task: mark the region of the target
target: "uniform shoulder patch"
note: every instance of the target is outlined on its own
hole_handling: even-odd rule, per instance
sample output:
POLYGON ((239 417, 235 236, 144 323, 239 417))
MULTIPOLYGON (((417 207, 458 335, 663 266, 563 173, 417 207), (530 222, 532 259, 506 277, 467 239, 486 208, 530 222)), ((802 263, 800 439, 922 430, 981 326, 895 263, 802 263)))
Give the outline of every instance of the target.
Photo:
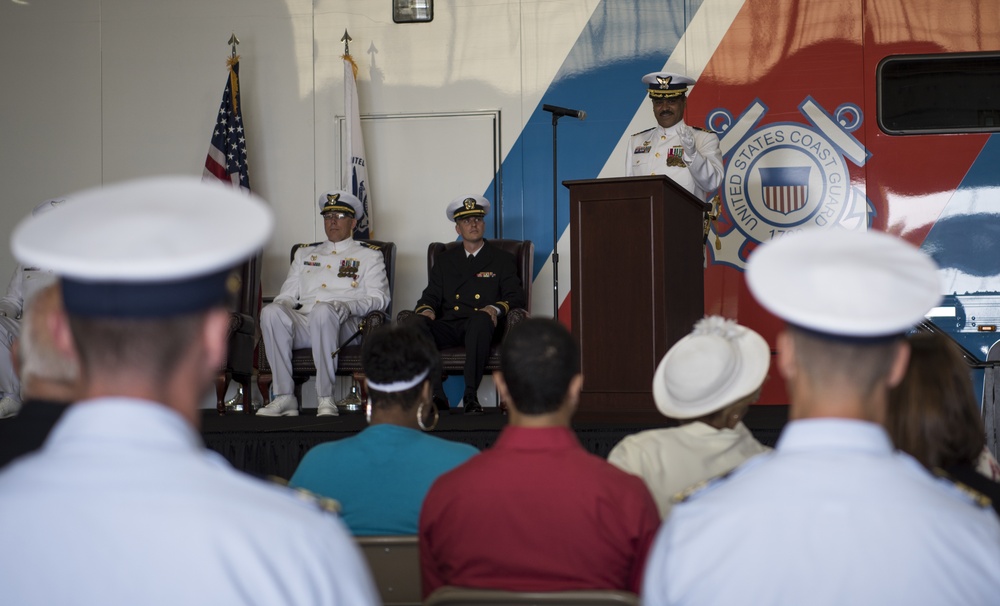
POLYGON ((652 127, 650 128, 639 132, 632 135, 631 136, 633 137, 641 135, 649 132, 654 130, 655 128, 656 127, 652 127))
POLYGON ((339 515, 342 509, 341 504, 335 499, 323 496, 303 488, 290 486, 286 480, 277 476, 269 476, 267 479, 271 482, 288 488, 294 496, 324 512, 339 515))
POLYGON ((733 474, 735 469, 727 472, 699 482, 689 487, 674 495, 671 499, 671 503, 674 504, 685 502, 706 489, 719 483, 725 480, 733 474))
POLYGON ((992 506, 992 499, 988 496, 968 485, 959 481, 944 470, 940 468, 935 468, 931 471, 935 477, 947 482, 958 490, 964 496, 971 500, 974 504, 981 508, 987 508, 992 506))
POLYGON ((359 244, 363 246, 372 250, 379 251, 383 248, 382 247, 378 245, 365 241, 359 241, 359 244))

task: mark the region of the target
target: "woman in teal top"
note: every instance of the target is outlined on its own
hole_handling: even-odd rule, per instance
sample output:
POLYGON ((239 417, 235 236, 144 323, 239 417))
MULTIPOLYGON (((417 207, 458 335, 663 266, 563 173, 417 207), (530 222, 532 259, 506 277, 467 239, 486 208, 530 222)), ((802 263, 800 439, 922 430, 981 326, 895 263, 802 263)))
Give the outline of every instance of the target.
POLYGON ((361 361, 367 378, 369 398, 367 410, 369 427, 352 437, 317 445, 306 454, 290 480, 290 484, 338 500, 342 507, 342 519, 354 535, 416 535, 421 505, 428 490, 438 476, 464 462, 478 452, 474 447, 426 435, 422 430, 432 429, 438 412, 431 400, 430 372, 438 372, 439 356, 435 345, 411 326, 383 327, 366 337, 361 361), (428 429, 427 415, 434 417, 428 429))

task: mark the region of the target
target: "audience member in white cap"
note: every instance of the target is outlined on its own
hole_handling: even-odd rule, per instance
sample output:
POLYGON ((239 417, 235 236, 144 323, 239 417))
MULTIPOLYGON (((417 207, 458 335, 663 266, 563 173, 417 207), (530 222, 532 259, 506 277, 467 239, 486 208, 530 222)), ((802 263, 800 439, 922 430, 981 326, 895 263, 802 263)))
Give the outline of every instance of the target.
POLYGON ((63 306, 60 286, 57 282, 46 287, 32 297, 24 308, 21 334, 14 344, 15 369, 21 380, 24 404, 18 416, 0 424, 0 468, 17 457, 40 448, 53 427, 71 403, 77 400, 81 393, 82 383, 77 355, 72 343, 55 343, 56 332, 64 331, 67 320, 63 306))
POLYGON ((346 191, 331 191, 319 198, 319 208, 328 241, 298 248, 280 291, 273 302, 262 309, 260 321, 267 360, 273 372, 273 399, 256 413, 261 416, 294 416, 299 414, 300 404, 293 393, 292 354, 294 349, 311 348, 316 372, 317 416, 335 416, 339 413, 333 394, 337 360, 331 354, 356 332, 365 315, 372 311, 388 309, 390 294, 383 253, 374 245, 353 240, 354 229, 364 213, 364 207, 358 198, 346 191))
POLYGON ((382 326, 366 336, 362 357, 369 397, 366 410, 369 426, 356 435, 317 445, 306 454, 290 480, 290 484, 336 500, 341 504, 342 519, 354 535, 417 535, 419 513, 427 491, 437 477, 479 453, 473 446, 428 435, 437 423, 439 413, 431 399, 430 374, 439 371, 440 359, 433 342, 411 325, 382 326))
POLYGON ((653 396, 658 409, 664 416, 681 421, 678 427, 643 431, 626 437, 614 447, 608 457, 610 463, 643 479, 656 500, 661 516, 666 519, 675 496, 701 482, 730 471, 746 460, 769 449, 758 442, 741 420, 758 396, 770 364, 770 349, 764 339, 754 331, 717 315, 700 320, 691 334, 678 341, 660 362, 653 379, 653 396))
POLYGON ((708 201, 721 184, 723 177, 723 163, 717 135, 710 131, 688 125, 684 120, 688 88, 695 84, 695 80, 679 74, 666 72, 654 72, 643 77, 642 82, 646 84, 657 126, 632 135, 627 144, 626 176, 667 175, 694 195, 704 201, 708 201))
POLYGON ((75 342, 85 380, 83 399, 68 408, 41 450, 12 463, 0 475, 0 604, 308 604, 372 605, 379 601, 361 556, 340 521, 290 490, 235 471, 218 455, 205 448, 196 429, 200 406, 226 355, 229 315, 226 304, 235 287, 232 270, 264 245, 274 226, 271 212, 260 200, 220 184, 175 177, 141 180, 80 193, 78 203, 22 223, 13 231, 12 250, 21 263, 51 268, 60 277, 69 327, 56 332, 56 343, 75 342))
POLYGON ((749 256, 747 286, 763 307, 788 323, 777 339, 777 363, 790 395, 790 418, 773 452, 755 457, 675 506, 657 537, 644 577, 643 604, 766 604, 775 605, 994 604, 1000 594, 1000 520, 989 505, 946 480, 935 478, 912 457, 895 451, 884 427, 889 390, 903 378, 910 352, 904 336, 940 299, 936 265, 914 246, 886 233, 809 230, 766 243, 749 256))
MULTIPOLYGON (((457 197, 447 206, 446 217, 455 224, 456 233, 461 237, 462 245, 438 255, 431 270, 428 284, 417 303, 412 321, 429 335, 440 349, 464 345, 466 350, 463 400, 465 413, 478 413, 483 411, 478 399, 478 391, 483 375, 491 344, 503 328, 502 320, 511 309, 525 307, 525 295, 516 271, 516 261, 511 254, 489 243, 485 238, 485 218, 491 207, 489 200, 481 196, 470 195, 457 197)), ((442 386, 441 375, 432 376, 433 398, 439 409, 448 410, 450 406, 442 386)))
MULTIPOLYGON (((41 289, 54 282, 55 278, 48 269, 30 265, 18 264, 10 280, 6 293, 0 301, 0 419, 17 415, 22 405, 20 389, 20 381, 13 368, 11 349, 13 343, 20 333, 22 314, 24 307, 41 289)), ((66 198, 46 200, 33 209, 32 216, 43 214, 61 206, 66 202, 66 198)))

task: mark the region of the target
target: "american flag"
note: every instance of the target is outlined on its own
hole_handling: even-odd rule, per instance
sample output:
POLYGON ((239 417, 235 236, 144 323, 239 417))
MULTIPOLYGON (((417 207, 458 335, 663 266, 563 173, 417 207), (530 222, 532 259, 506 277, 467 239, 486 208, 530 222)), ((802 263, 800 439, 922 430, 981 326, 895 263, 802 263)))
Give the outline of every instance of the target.
POLYGON ((239 187, 246 191, 250 192, 245 134, 241 112, 239 81, 239 55, 234 55, 226 62, 230 69, 210 144, 203 175, 204 179, 216 178, 239 187))

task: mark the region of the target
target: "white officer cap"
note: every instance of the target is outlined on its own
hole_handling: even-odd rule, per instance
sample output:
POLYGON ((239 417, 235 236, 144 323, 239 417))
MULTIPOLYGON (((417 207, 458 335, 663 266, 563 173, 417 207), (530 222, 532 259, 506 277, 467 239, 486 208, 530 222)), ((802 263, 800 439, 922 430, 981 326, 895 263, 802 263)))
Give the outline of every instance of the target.
POLYGON ((695 84, 695 80, 681 74, 669 72, 654 72, 646 75, 642 78, 642 82, 648 85, 648 89, 649 97, 654 99, 659 98, 673 98, 687 93, 689 87, 695 84))
POLYGON ((355 196, 349 192, 341 190, 331 190, 320 196, 318 200, 318 204, 321 215, 331 212, 343 212, 358 220, 364 216, 364 208, 362 202, 355 196))
POLYGON ((920 321, 941 299, 941 290, 936 264, 915 246, 895 236, 881 232, 854 232, 838 229, 812 229, 782 237, 765 244, 751 254, 746 271, 747 284, 752 294, 764 308, 792 325, 829 336, 869 339, 890 337, 904 333, 920 321))
POLYGON ((658 409, 665 416, 677 419, 698 418, 722 409, 753 393, 762 385, 770 364, 770 349, 766 342, 757 332, 719 316, 711 316, 698 321, 690 335, 684 337, 669 350, 657 367, 653 380, 653 396, 658 409))
POLYGON ((233 269, 263 246, 273 230, 273 215, 263 201, 218 182, 204 182, 194 177, 159 177, 132 181, 72 194, 73 202, 55 212, 27 218, 14 229, 10 244, 14 255, 21 263, 49 268, 60 276, 66 309, 71 314, 86 316, 148 318, 191 313, 223 303, 238 284, 230 280, 233 269))
POLYGON ((463 195, 451 201, 446 210, 446 216, 453 222, 461 218, 474 216, 485 217, 489 212, 492 204, 485 197, 476 195, 463 195))

